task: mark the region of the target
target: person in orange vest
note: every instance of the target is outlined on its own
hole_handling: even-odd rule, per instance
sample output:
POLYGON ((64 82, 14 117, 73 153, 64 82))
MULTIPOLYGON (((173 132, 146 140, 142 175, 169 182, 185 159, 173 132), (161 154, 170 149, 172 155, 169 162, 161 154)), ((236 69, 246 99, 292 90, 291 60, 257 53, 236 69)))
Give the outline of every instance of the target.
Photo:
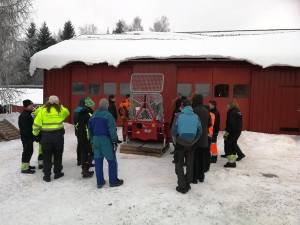
POLYGON ((220 128, 219 129, 220 123, 220 115, 218 110, 217 109, 217 105, 216 101, 213 100, 209 101, 210 112, 215 115, 213 116, 215 117, 212 131, 213 133, 212 135, 210 148, 212 156, 211 159, 211 163, 216 163, 217 161, 218 154, 217 143, 217 138, 220 128))
POLYGON ((212 155, 211 157, 211 146, 213 134, 213 128, 215 120, 215 116, 214 114, 210 112, 210 107, 207 105, 205 105, 205 107, 208 111, 210 115, 211 119, 211 126, 208 127, 208 147, 210 151, 207 151, 205 157, 205 162, 206 160, 205 167, 205 172, 209 171, 210 167, 211 159, 212 155))
POLYGON ((129 117, 130 98, 130 94, 128 94, 127 93, 126 98, 123 102, 122 101, 118 110, 118 112, 122 119, 123 127, 122 131, 123 133, 123 140, 125 143, 125 138, 126 134, 124 134, 124 126, 126 121, 129 117))

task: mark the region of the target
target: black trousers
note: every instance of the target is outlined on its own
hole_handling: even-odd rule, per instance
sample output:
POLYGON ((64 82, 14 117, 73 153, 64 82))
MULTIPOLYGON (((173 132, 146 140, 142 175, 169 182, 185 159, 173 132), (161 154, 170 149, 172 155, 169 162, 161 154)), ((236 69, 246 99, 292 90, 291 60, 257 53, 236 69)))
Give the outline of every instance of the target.
POLYGON ((210 144, 211 146, 211 140, 209 137, 208 142, 208 146, 205 150, 205 172, 209 171, 210 167, 211 157, 210 144))
POLYGON ((238 150, 240 154, 243 154, 240 149, 237 143, 239 136, 240 138, 241 132, 233 132, 231 133, 230 133, 226 140, 224 140, 225 153, 227 156, 230 155, 236 155, 237 153, 238 150))
POLYGON ((59 174, 62 170, 63 169, 62 162, 62 158, 64 147, 64 130, 63 129, 59 130, 50 132, 43 132, 41 141, 43 152, 43 161, 44 167, 43 171, 45 176, 50 176, 51 174, 52 164, 51 159, 53 154, 54 156, 54 172, 55 174, 59 174))
POLYGON ((196 147, 195 150, 195 154, 193 170, 193 182, 204 180, 205 177, 204 172, 205 172, 206 152, 208 151, 208 147, 196 147))
POLYGON ((77 155, 77 161, 78 163, 81 162, 81 151, 78 138, 76 134, 75 134, 77 138, 77 147, 76 151, 77 155))
POLYGON ((21 137, 21 139, 23 147, 22 159, 22 163, 30 163, 31 158, 33 153, 33 140, 28 140, 27 138, 21 137))
POLYGON ((188 188, 188 185, 192 182, 193 178, 193 174, 194 154, 195 150, 193 146, 191 147, 186 147, 176 143, 174 155, 175 167, 175 172, 177 176, 178 180, 178 187, 181 188, 188 188), (186 175, 184 172, 184 167, 183 169, 184 162, 185 160, 186 166, 186 175))
POLYGON ((78 143, 81 153, 81 159, 82 169, 87 169, 88 171, 90 163, 93 161, 94 155, 92 149, 91 143, 88 141, 85 141, 78 143), (85 167, 89 166, 88 167, 88 168, 85 167))

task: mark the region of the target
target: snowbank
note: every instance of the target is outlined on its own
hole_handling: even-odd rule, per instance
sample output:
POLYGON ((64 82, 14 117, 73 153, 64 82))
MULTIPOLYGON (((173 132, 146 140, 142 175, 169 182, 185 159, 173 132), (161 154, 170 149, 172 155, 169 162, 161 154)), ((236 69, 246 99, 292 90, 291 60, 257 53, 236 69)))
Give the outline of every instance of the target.
MULTIPOLYGON (((124 186, 116 188, 109 188, 107 184, 101 189, 97 189, 95 177, 85 180, 80 176, 81 169, 76 166, 76 140, 72 124, 65 124, 66 133, 65 138, 65 149, 63 161, 65 176, 58 180, 53 180, 49 184, 42 180, 42 171, 38 169, 35 175, 20 174, 20 162, 22 150, 20 140, 5 142, 0 144, 0 175, 1 179, 0 192, 0 212, 1 224, 9 225, 38 224, 48 225, 69 224, 138 224, 226 224, 230 225, 239 224, 289 224, 296 225, 300 224, 300 168, 299 164, 300 156, 300 136, 276 135, 251 132, 243 132, 239 141, 240 146, 247 157, 237 163, 237 169, 226 169, 222 166, 227 162, 224 158, 219 158, 217 164, 212 164, 204 183, 192 184, 192 188, 185 196, 175 191, 177 181, 171 155, 167 152, 160 158, 117 153, 119 165, 119 177, 125 180, 124 186)), ((223 140, 221 131, 218 141, 219 154, 223 154, 223 140)), ((32 166, 37 164, 37 144, 32 159, 32 166)), ((18 114, 16 113, 7 118, 15 124, 18 114)), ((105 163, 104 174, 107 180, 107 163, 105 163)), ((120 129, 117 133, 121 136, 120 129)))
POLYGON ((300 67, 300 48, 298 44, 300 37, 300 31, 282 31, 280 32, 232 33, 204 34, 193 34, 142 32, 131 32, 120 35, 84 35, 70 40, 66 40, 37 53, 32 56, 30 66, 30 73, 33 74, 36 68, 46 69, 61 68, 70 63, 78 61, 83 62, 88 65, 100 63, 106 63, 117 67, 121 62, 134 59, 145 58, 165 59, 176 58, 227 58, 237 60, 245 60, 251 63, 266 67, 274 65, 284 65, 300 67))

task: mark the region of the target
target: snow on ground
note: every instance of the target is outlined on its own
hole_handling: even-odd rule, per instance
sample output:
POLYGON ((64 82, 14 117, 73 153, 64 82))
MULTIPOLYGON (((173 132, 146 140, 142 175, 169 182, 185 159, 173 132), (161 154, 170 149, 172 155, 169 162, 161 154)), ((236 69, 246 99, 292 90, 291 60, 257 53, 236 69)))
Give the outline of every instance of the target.
MULTIPOLYGON (((107 184, 101 189, 97 189, 95 177, 85 180, 80 176, 81 169, 76 164, 76 141, 72 124, 65 124, 66 131, 65 140, 65 149, 63 161, 65 177, 47 183, 42 180, 42 170, 37 170, 36 174, 26 175, 20 173, 20 165, 22 149, 20 140, 16 140, 0 143, 0 212, 1 224, 9 225, 38 224, 49 225, 70 224, 206 224, 300 224, 300 168, 299 164, 300 156, 300 136, 276 135, 243 131, 239 144, 246 156, 243 160, 237 163, 237 169, 224 169, 225 159, 219 158, 217 164, 212 164, 204 183, 192 184, 192 189, 184 195, 175 191, 177 180, 169 151, 160 158, 117 153, 119 165, 119 177, 124 180, 124 185, 116 188, 110 188, 107 184)), ((219 153, 223 155, 223 140, 221 131, 218 142, 219 153)), ((37 165, 37 143, 35 149, 31 165, 37 165)), ((18 113, 6 118, 16 124, 18 113)), ((107 163, 105 163, 105 176, 107 181, 107 163)))

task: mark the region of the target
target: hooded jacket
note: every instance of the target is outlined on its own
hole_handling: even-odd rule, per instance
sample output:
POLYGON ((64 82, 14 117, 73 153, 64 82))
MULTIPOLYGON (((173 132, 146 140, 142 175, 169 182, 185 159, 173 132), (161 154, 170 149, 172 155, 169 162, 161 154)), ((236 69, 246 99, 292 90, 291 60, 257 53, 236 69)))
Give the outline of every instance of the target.
POLYGON ((203 96, 198 94, 199 95, 195 95, 193 99, 193 105, 192 103, 194 113, 197 114, 200 119, 202 127, 202 134, 197 143, 196 142, 196 146, 201 148, 208 147, 208 128, 212 125, 211 120, 211 118, 209 112, 203 105, 203 96))
POLYGON ((176 115, 174 121, 172 128, 172 136, 173 140, 174 140, 180 144, 190 146, 188 145, 192 145, 198 140, 202 133, 202 129, 201 124, 198 117, 193 111, 192 107, 190 106, 186 106, 182 111, 182 112, 176 115))
POLYGON ((113 143, 117 141, 116 124, 115 120, 111 114, 112 113, 109 113, 107 109, 103 107, 99 107, 94 113, 92 117, 90 118, 88 127, 90 139, 92 142, 95 136, 100 137, 102 136, 109 137, 113 143))

